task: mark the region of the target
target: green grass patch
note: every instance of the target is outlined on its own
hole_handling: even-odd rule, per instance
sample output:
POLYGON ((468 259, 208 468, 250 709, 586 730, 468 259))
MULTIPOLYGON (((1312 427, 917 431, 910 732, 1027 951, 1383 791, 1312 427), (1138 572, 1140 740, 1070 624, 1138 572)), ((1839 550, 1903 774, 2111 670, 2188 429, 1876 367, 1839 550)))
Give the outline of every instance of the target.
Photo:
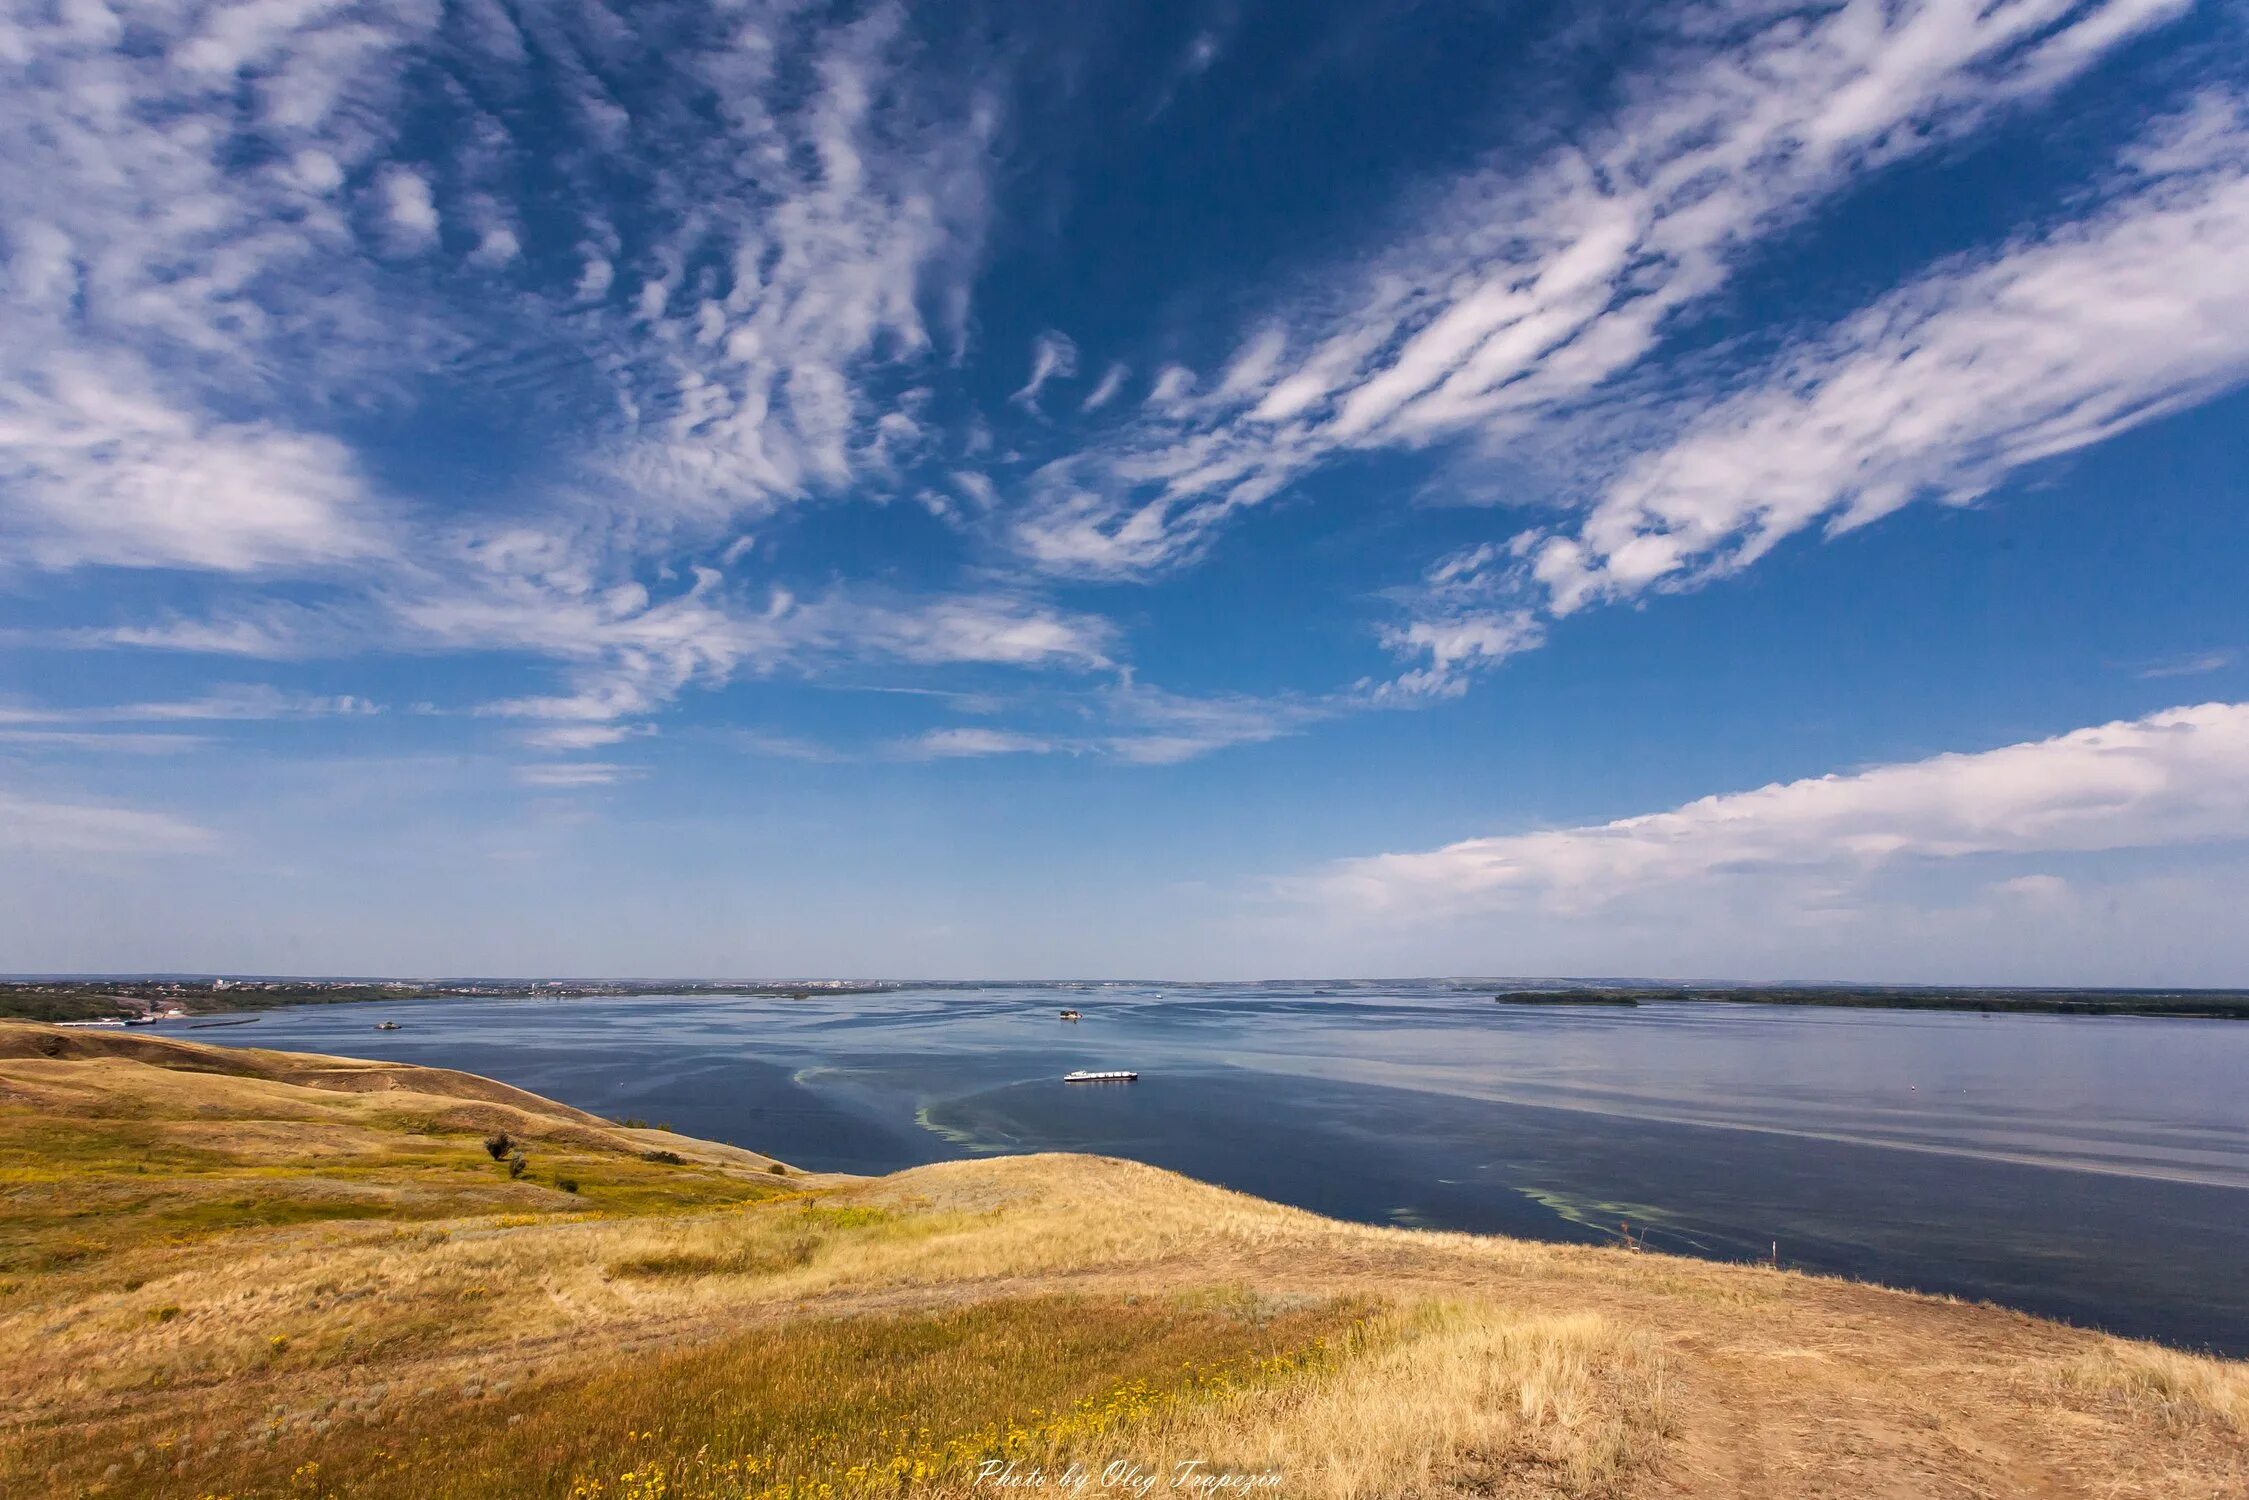
POLYGON ((477 1132, 430 1133, 406 1121, 286 1122, 299 1145, 294 1158, 244 1128, 276 1123, 239 1117, 173 1118, 84 1115, 60 1122, 19 1108, 0 1108, 0 1274, 59 1272, 131 1250, 185 1244, 228 1233, 349 1220, 412 1221, 493 1214, 662 1214, 760 1202, 788 1194, 784 1184, 704 1168, 652 1166, 633 1154, 552 1148, 530 1141, 527 1171, 515 1180, 491 1160, 477 1132))
POLYGON ((790 1500, 817 1495, 892 1496, 972 1474, 983 1459, 1021 1457, 1120 1440, 1155 1415, 1313 1373, 1346 1356, 1370 1325, 1365 1307, 1335 1301, 1245 1313, 1253 1302, 1045 1298, 902 1316, 808 1321, 755 1330, 687 1351, 619 1359, 591 1376, 465 1387, 439 1394, 283 1414, 240 1429, 187 1413, 93 1442, 53 1443, 42 1471, 17 1471, 35 1493, 81 1487, 154 1499, 328 1495, 384 1500, 459 1500, 497 1495, 583 1500, 790 1500), (105 1488, 99 1480, 109 1462, 121 1463, 105 1488))
POLYGON ((811 1266, 833 1247, 846 1242, 893 1241, 923 1238, 965 1222, 955 1215, 906 1215, 878 1207, 824 1204, 809 1198, 785 1204, 770 1204, 705 1229, 702 1242, 621 1259, 605 1266, 606 1275, 621 1278, 685 1278, 711 1276, 766 1276, 811 1266))

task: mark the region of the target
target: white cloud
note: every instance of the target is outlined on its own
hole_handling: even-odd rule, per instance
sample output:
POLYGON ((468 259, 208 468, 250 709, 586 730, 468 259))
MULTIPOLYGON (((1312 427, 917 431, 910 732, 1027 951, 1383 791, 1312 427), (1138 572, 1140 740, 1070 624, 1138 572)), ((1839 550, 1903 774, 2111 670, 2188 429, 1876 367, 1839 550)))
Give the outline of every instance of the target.
MULTIPOLYGON (((434 7, 410 3, 342 20, 320 5, 282 3, 250 7, 137 8, 127 23, 101 5, 19 12, 0 54, 0 208, 9 272, 0 287, 0 556, 50 569, 96 564, 244 570, 326 565, 380 551, 380 527, 350 453, 332 438, 295 429, 287 413, 374 346, 415 347, 424 321, 404 310, 371 317, 368 269, 338 192, 382 152, 399 74, 393 58, 435 20, 434 7)), ((410 229, 416 206, 403 183, 392 203, 410 229)))
POLYGON ((1055 330, 1048 330, 1033 338, 1030 374, 1025 384, 1009 398, 1012 402, 1035 412, 1039 393, 1051 379, 1069 379, 1076 374, 1078 353, 1076 346, 1065 334, 1055 330))
POLYGON ((289 692, 266 685, 225 685, 196 698, 148 701, 113 706, 59 709, 0 703, 0 724, 80 724, 182 721, 255 721, 311 717, 361 717, 382 713, 382 706, 357 694, 323 695, 289 692))
POLYGON ((201 735, 154 732, 77 731, 66 730, 0 729, 0 746, 20 747, 33 751, 52 749, 79 752, 99 752, 133 754, 176 754, 198 749, 210 742, 201 735))
POLYGON ((928 663, 986 663, 1090 669, 1108 666, 1113 630, 1098 618, 1063 613, 1035 603, 1003 597, 968 596, 934 601, 905 609, 856 606, 841 600, 811 609, 835 635, 907 660, 928 663))
POLYGON ((610 785, 635 776, 637 772, 634 767, 608 762, 576 762, 526 765, 516 769, 517 779, 525 785, 540 789, 565 790, 610 785))
POLYGON ((933 80, 904 71, 904 10, 878 3, 861 22, 825 29, 806 17, 780 14, 748 32, 717 28, 729 44, 666 52, 664 66, 681 96, 707 104, 717 130, 700 113, 674 121, 659 146, 666 173, 641 209, 656 214, 663 238, 632 275, 651 274, 681 285, 640 328, 630 357, 603 353, 633 423, 607 464, 621 480, 694 516, 762 506, 845 485, 871 467, 880 478, 878 422, 891 412, 869 390, 930 354, 940 332, 957 346, 965 337, 967 292, 986 217, 985 152, 998 126, 998 110, 979 84, 932 95, 933 80), (715 264, 721 274, 685 282, 683 267, 715 264))
POLYGON ((1232 746, 1262 743, 1290 735, 1333 711, 1333 704, 1240 695, 1197 696, 1171 693, 1127 679, 1103 695, 1103 708, 1119 729, 1097 742, 1103 752, 1132 764, 1174 765, 1232 746))
POLYGON ((1412 615, 1406 623, 1385 627, 1380 633, 1384 645, 1400 656, 1426 659, 1426 663, 1385 682, 1362 682, 1359 687, 1376 702, 1457 697, 1465 692, 1473 676, 1544 642, 1546 628, 1534 612, 1521 604, 1514 550, 1487 543, 1453 552, 1429 568, 1417 588, 1405 592, 1403 600, 1412 615))
POLYGON ((105 804, 63 803, 32 799, 0 791, 0 852, 145 856, 196 852, 212 848, 218 841, 208 829, 168 814, 105 804))
POLYGON ((2061 877, 2042 873, 2031 873, 1994 882, 1990 888, 1994 894, 2014 900, 2046 905, 2064 901, 2072 894, 2069 883, 2061 877))
POLYGON ((201 619, 172 613, 148 623, 70 628, 27 637, 37 643, 86 648, 122 648, 284 660, 349 653, 367 646, 377 635, 369 611, 355 608, 318 608, 268 601, 231 608, 227 613, 201 619))
POLYGON ((419 253, 435 247, 439 238, 440 219, 432 189, 426 177, 410 168, 394 165, 385 169, 378 182, 378 191, 393 245, 403 253, 419 253))
MULTIPOLYGON (((405 69, 399 57, 426 39, 440 12, 424 0, 343 14, 312 0, 283 0, 255 7, 135 6, 128 22, 102 5, 17 11, 0 57, 0 195, 13 257, 29 242, 69 267, 43 297, 16 275, 0 300, 11 320, 39 320, 49 335, 40 349, 86 342, 152 353, 167 348, 196 350, 206 363, 199 377, 224 385, 259 378, 254 362, 293 344, 302 355, 339 340, 355 355, 365 333, 367 284, 350 216, 335 198, 353 174, 376 167, 390 148, 405 69)), ((380 229, 412 228, 429 208, 409 182, 386 176, 380 229)))
POLYGON ((1376 699, 1457 697, 1466 691, 1471 675, 1544 643, 1544 627, 1529 610, 1515 609, 1502 612, 1459 611, 1413 621, 1383 631, 1383 644, 1402 656, 1427 658, 1427 663, 1386 682, 1365 685, 1376 699))
POLYGON ((2228 108, 2220 120, 2208 108, 2159 140, 2167 169, 2084 221, 1905 287, 1831 333, 1788 354, 1759 385, 1700 414, 1675 441, 1626 467, 1578 526, 1539 545, 1530 568, 1556 612, 1737 569, 1761 557, 1781 540, 1825 519, 1830 531, 1860 526, 1921 497, 1967 501, 2019 466, 2093 443, 2249 379, 2249 165, 2249 132, 2228 108), (2179 160, 2180 142, 2193 143, 2200 171, 2179 160))
POLYGON ((1991 5, 1851 2, 1811 14, 1741 0, 1685 12, 1675 44, 1625 83, 1626 102, 1613 119, 1526 171, 1502 164, 1464 180, 1440 202, 1409 205, 1415 231, 1369 259, 1359 291, 1326 291, 1296 315, 1264 320, 1233 363, 1246 374, 1195 400, 1187 371, 1168 372, 1144 420, 1103 449, 1058 460, 1040 473, 1014 539, 1025 555, 1053 570, 1131 576, 1190 558, 1231 512, 1263 502, 1309 468, 1343 451, 1517 432, 1536 414, 1568 408, 1648 356, 1674 314, 1721 289, 1744 256, 1858 175, 1967 131, 1998 107, 2049 93, 2128 39, 2186 11, 2185 0, 2011 0, 1991 5))
POLYGON ((286 566, 327 565, 374 556, 388 547, 376 508, 343 444, 258 421, 220 421, 169 400, 125 360, 104 363, 64 356, 39 364, 27 359, 0 368, 0 558, 52 569, 88 564, 185 567, 240 572, 286 566))
MULTIPOLYGON (((1276 740, 1338 710, 1338 703, 1235 695, 1197 696, 1167 692, 1135 682, 1128 669, 1117 680, 1086 694, 1076 706, 1081 718, 1097 720, 1100 727, 1092 732, 1037 732, 981 726, 942 728, 886 747, 889 758, 918 759, 957 758, 1019 754, 1069 754, 1149 767, 1181 764, 1227 748, 1276 740)), ((831 750, 798 742, 777 743, 755 736, 756 748, 796 758, 832 760, 846 758, 831 750)), ((997 705, 954 703, 975 710, 997 705)))
POLYGON ((1168 412, 1182 408, 1195 384, 1194 372, 1181 364, 1170 364, 1159 370, 1146 399, 1146 405, 1155 410, 1168 412))
POLYGON ((998 122, 979 85, 908 73, 904 11, 882 2, 844 26, 779 3, 725 12, 655 4, 601 17, 598 44, 550 16, 445 25, 448 8, 416 0, 374 11, 282 0, 250 8, 141 8, 126 26, 99 5, 25 15, 8 23, 0 77, 0 549, 43 567, 110 565, 273 570, 367 561, 420 538, 388 538, 347 448, 313 428, 350 409, 409 414, 430 371, 471 368, 485 396, 564 418, 570 438, 554 458, 643 517, 643 545, 658 544, 655 508, 708 517, 885 474, 908 418, 870 385, 930 354, 935 325, 958 342, 984 213, 983 152, 998 122), (541 82, 560 110, 538 148, 557 180, 529 186, 503 117, 477 102, 520 94, 533 65, 522 32, 541 35, 541 82), (660 59, 662 91, 620 102, 618 77, 660 59), (463 267, 511 272, 470 302, 457 296, 463 267), (441 232, 457 211, 459 254, 444 256, 441 232), (578 266, 555 276, 556 249, 576 244, 578 266), (401 140, 405 120, 424 119, 426 140, 401 140), (532 225, 560 242, 526 249, 532 225))
POLYGON ((618 571, 600 534, 567 535, 532 529, 506 529, 463 539, 447 565, 386 601, 402 646, 421 649, 529 651, 567 664, 569 691, 505 699, 484 706, 485 714, 581 724, 605 724, 653 713, 693 685, 709 687, 786 668, 806 672, 839 659, 888 658, 930 665, 989 664, 1035 669, 1089 670, 1107 666, 1114 632, 1105 621, 1003 593, 900 599, 842 591, 806 600, 775 589, 753 598, 714 569, 697 568, 687 586, 664 596, 618 571))
POLYGON ((1080 411, 1087 413, 1096 411, 1108 405, 1121 391, 1130 370, 1123 362, 1111 362, 1080 406, 1080 411))
POLYGON ((606 296, 615 281, 616 268, 610 260, 598 253, 587 253, 573 291, 574 299, 583 302, 595 302, 606 296))
POLYGON ((2203 674, 2224 669, 2232 664, 2236 658, 2232 651, 2220 650, 2193 653, 2144 666, 2137 674, 2142 679, 2162 679, 2203 674))
POLYGON ((2055 738, 1706 797, 1673 810, 1595 825, 1471 839, 1429 852, 1350 859, 1302 883, 1302 889, 1339 909, 1388 916, 1444 916, 1522 907, 1581 913, 1644 892, 1683 902, 1698 888, 1733 878, 1781 873, 1812 883, 1849 882, 1890 866, 1982 856, 2035 856, 2249 840, 2249 704, 2205 704, 2075 731, 2055 738))
POLYGON ((505 225, 494 225, 486 228, 480 233, 477 246, 470 258, 474 263, 489 266, 503 266, 519 258, 522 250, 520 239, 513 229, 505 225))
POLYGON ((1045 754, 1059 748, 1051 742, 1031 736, 1001 731, 970 727, 930 731, 900 748, 910 758, 967 758, 1019 754, 1045 754))
POLYGON ((384 712, 381 705, 363 697, 349 694, 318 695, 286 692, 260 685, 220 689, 195 699, 141 703, 104 712, 119 719, 166 720, 251 720, 308 717, 366 717, 384 712))
POLYGON ((571 751, 597 748, 654 733, 653 726, 635 726, 610 723, 557 723, 523 732, 523 742, 535 748, 557 751, 571 751))

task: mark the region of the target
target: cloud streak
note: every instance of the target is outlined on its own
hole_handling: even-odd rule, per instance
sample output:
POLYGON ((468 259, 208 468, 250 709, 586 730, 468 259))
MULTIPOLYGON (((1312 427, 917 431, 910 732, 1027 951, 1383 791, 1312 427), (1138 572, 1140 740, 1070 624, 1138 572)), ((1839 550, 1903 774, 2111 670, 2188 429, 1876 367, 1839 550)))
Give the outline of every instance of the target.
POLYGON ((345 408, 418 425, 433 374, 466 383, 502 422, 562 416, 569 439, 546 462, 568 513, 593 497, 636 518, 616 539, 652 549, 670 525, 694 528, 857 481, 879 485, 925 438, 906 379, 946 339, 958 346, 985 213, 981 158, 998 118, 975 68, 910 70, 905 12, 880 0, 843 19, 777 3, 725 9, 670 3, 510 15, 482 6, 342 6, 287 0, 249 10, 141 9, 127 27, 99 5, 0 22, 0 564, 303 572, 428 550, 425 520, 382 503, 334 427, 345 408))
POLYGON ((1763 875, 1852 880, 1898 865, 1986 856, 2053 855, 2249 841, 2249 704, 2211 703, 2083 729, 2053 738, 1706 797, 1678 808, 1603 824, 1471 839, 1430 851, 1347 860, 1296 885, 1298 891, 1339 910, 1371 915, 1439 917, 1524 908, 1579 914, 1647 892, 1675 901, 1711 883, 1763 875))
POLYGON ((1859 176, 1968 131, 1998 108, 2051 93, 2127 40, 2184 12, 2183 0, 2008 0, 1987 6, 1856 1, 1810 15, 1742 3, 1693 10, 1662 58, 1640 70, 1613 120, 1526 171, 1498 164, 1457 185, 1437 205, 1415 204, 1415 221, 1434 226, 1375 256, 1361 288, 1273 320, 1245 342, 1207 396, 1193 397, 1185 373, 1147 418, 1098 450, 1057 459, 1037 475, 1012 539, 1028 559, 1055 572, 1139 576, 1192 558, 1230 514, 1266 501, 1308 470, 1353 451, 1418 447, 1449 437, 1495 441, 1580 402, 1658 349, 1672 316, 1724 287, 1745 255, 1859 176))
POLYGON ((1980 261, 1941 271, 1899 291, 1828 334, 1791 351, 1751 389, 1697 416, 1674 442, 1631 463, 1570 533, 1525 541, 1530 571, 1557 615, 1659 586, 1691 583, 1746 567, 1786 538, 1824 520, 1830 533, 1854 529, 1924 497, 1963 503, 2028 463, 2083 448, 2249 379, 2249 284, 2237 269, 2249 256, 2249 133, 2229 103, 2212 100, 2143 150, 2133 184, 2103 212, 1980 261))
POLYGON ((0 853, 126 856, 140 857, 201 852, 216 846, 217 837, 204 827, 171 814, 106 804, 55 802, 26 797, 0 790, 0 853))

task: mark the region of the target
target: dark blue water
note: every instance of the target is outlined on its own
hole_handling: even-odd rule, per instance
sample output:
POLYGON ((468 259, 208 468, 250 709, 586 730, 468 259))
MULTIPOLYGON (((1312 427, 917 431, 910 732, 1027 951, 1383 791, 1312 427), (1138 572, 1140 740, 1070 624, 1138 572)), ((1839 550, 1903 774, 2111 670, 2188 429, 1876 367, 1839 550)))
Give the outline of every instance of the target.
POLYGON ((926 989, 799 1000, 690 997, 545 1001, 444 1001, 288 1009, 239 1027, 181 1031, 196 1040, 379 1057, 471 1070, 613 1117, 634 1116, 757 1148, 810 1168, 874 1173, 962 1154, 1062 1149, 1120 1154, 1347 1219, 1590 1241, 1612 1238, 1622 1220, 1657 1247, 1719 1258, 1780 1258, 1801 1267, 1992 1301, 2173 1344, 2249 1353, 2249 1023, 1677 1004, 1615 1009, 1498 1007, 1487 990, 1413 986, 1119 986, 926 989), (1059 1076, 1073 1067, 1136 1067, 1138 1085, 1064 1086, 1059 1076))

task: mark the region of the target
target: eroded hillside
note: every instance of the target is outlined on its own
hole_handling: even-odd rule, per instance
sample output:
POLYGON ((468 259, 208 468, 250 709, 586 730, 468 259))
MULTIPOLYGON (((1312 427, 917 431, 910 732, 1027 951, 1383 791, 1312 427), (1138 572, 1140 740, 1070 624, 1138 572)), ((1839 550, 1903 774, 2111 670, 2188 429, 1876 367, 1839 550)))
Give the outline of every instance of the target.
POLYGON ((2237 1496, 2249 1488, 2249 1370, 1983 1308, 1780 1272, 1627 1252, 1340 1224, 1126 1162, 1063 1155, 953 1162, 871 1180, 805 1175, 750 1152, 617 1125, 468 1074, 0 1024, 0 1494, 686 1497, 938 1494, 1064 1493, 1074 1464, 1089 1493, 1209 1493, 1218 1479, 1284 1495, 1984 1496, 1998 1494, 2237 1496))

